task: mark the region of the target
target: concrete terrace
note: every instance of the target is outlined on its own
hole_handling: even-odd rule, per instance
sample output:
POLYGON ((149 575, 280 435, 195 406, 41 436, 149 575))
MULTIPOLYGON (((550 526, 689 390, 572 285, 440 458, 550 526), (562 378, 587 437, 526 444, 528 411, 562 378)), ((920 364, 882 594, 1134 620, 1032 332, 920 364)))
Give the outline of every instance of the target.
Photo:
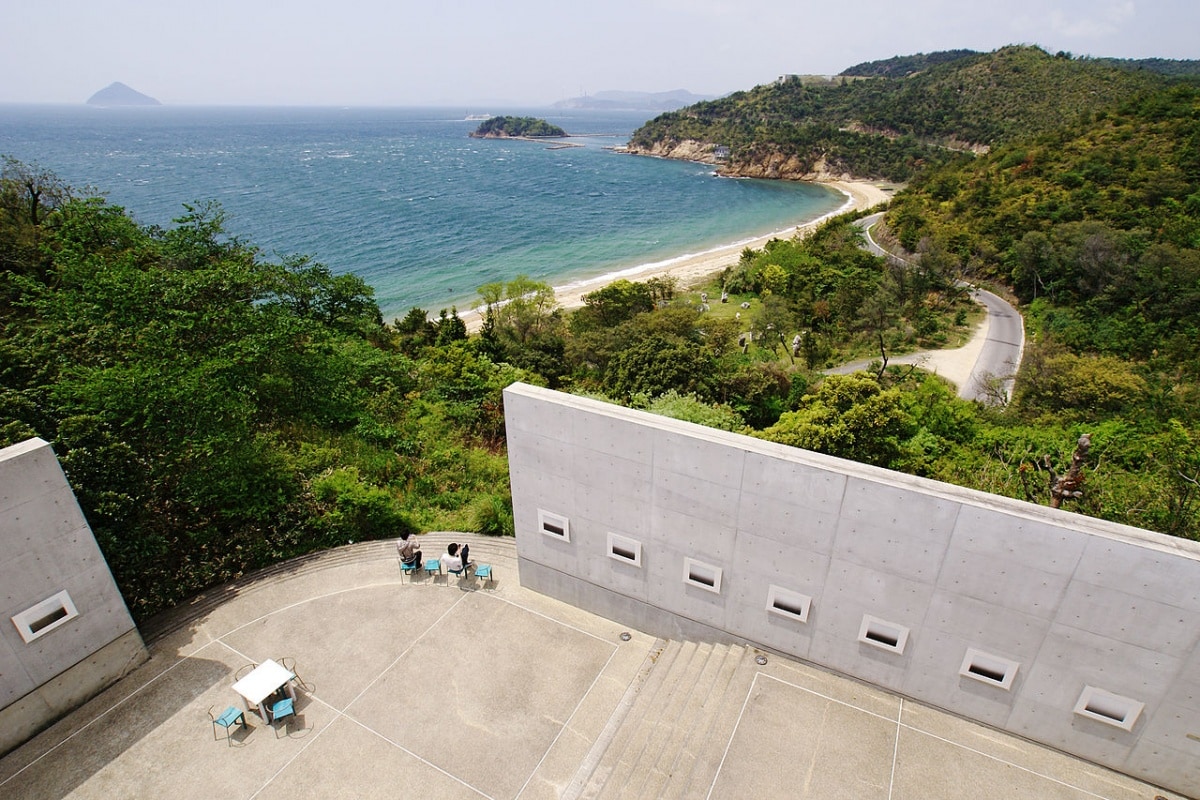
POLYGON ((514 540, 434 532, 423 537, 425 557, 439 555, 450 540, 469 541, 474 560, 495 565, 494 583, 401 577, 393 542, 367 542, 295 560, 214 591, 143 628, 152 659, 103 694, 0 760, 0 797, 10 800, 42 798, 431 798, 704 798, 755 797, 962 800, 978 797, 1146 800, 1174 795, 1104 769, 775 654, 728 644, 662 641, 529 591, 519 586, 514 540), (251 730, 237 730, 232 748, 214 735, 206 711, 240 703, 230 688, 239 666, 289 656, 309 689, 298 694, 298 718, 277 732, 250 713, 251 730))

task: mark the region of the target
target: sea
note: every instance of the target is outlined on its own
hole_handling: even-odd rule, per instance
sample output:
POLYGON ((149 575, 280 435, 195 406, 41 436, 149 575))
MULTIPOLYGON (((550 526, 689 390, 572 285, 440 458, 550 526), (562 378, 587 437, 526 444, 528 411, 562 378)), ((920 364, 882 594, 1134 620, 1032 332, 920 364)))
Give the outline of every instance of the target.
POLYGON ((615 153, 651 115, 644 112, 541 109, 220 107, 95 108, 90 106, 0 105, 0 154, 52 171, 71 186, 95 189, 142 224, 168 227, 191 206, 215 200, 224 209, 227 233, 257 248, 265 259, 306 255, 337 273, 356 273, 372 286, 386 321, 402 316, 415 306, 434 314, 443 308, 468 309, 478 304, 478 287, 524 275, 560 288, 604 277, 636 276, 687 257, 792 227, 838 210, 847 198, 825 186, 792 182, 722 178, 708 165, 615 153), (550 142, 469 138, 479 123, 466 117, 489 113, 541 117, 569 132, 569 139, 550 142))

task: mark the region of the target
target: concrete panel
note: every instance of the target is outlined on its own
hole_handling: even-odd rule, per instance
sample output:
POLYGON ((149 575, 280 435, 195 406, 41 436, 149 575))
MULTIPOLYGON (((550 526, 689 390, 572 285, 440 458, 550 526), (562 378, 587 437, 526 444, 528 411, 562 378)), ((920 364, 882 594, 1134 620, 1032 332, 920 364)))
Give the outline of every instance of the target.
POLYGON ((951 536, 959 505, 924 495, 903 488, 882 486, 852 477, 848 482, 834 546, 834 557, 898 575, 913 580, 934 581, 951 536))
POLYGON ((649 538, 652 543, 670 548, 682 554, 710 561, 717 560, 723 561, 732 557, 736 535, 732 527, 703 514, 696 514, 694 510, 683 507, 665 507, 656 505, 651 513, 651 525, 649 538))
POLYGON ((823 590, 830 563, 830 556, 801 547, 792 546, 767 537, 758 536, 741 531, 736 536, 733 552, 728 560, 735 573, 745 576, 754 576, 743 581, 746 588, 754 590, 762 599, 761 605, 765 605, 767 583, 783 585, 810 596, 818 596, 823 590))
POLYGON ((16 633, 10 621, 0 619, 0 630, 6 629, 14 631, 11 637, 6 634, 0 638, 0 676, 4 677, 0 684, 0 708, 4 707, 34 690, 37 685, 29 675, 14 646, 19 642, 24 650, 24 643, 16 633))
POLYGON ((741 531, 800 547, 823 554, 831 554, 837 531, 838 516, 836 511, 816 511, 767 496, 753 493, 743 493, 738 508, 737 528, 741 531))
POLYGON ((531 469, 545 473, 575 477, 575 457, 578 449, 571 448, 567 442, 531 434, 525 442, 518 441, 512 456, 523 469, 531 469))
POLYGON ((43 542, 89 528, 69 486, 65 484, 24 503, 17 504, 0 514, 0 570, 6 561, 43 542))
POLYGON ((1027 563, 1043 571, 1055 574, 1069 575, 1074 572, 1088 539, 1086 535, 1063 526, 1004 512, 998 509, 963 505, 956 522, 950 554, 964 551, 1015 562, 1027 563))
POLYGON ((1115 589, 1099 587, 1076 580, 1068 587, 1055 619, 1056 623, 1084 630, 1140 647, 1182 658, 1191 653, 1200 643, 1200 632, 1195 623, 1194 614, 1178 607, 1115 589))
POLYGON ((1200 612, 1200 562, 1190 550, 1181 547, 1185 542, 1162 537, 1151 546, 1138 543, 1117 541, 1107 538, 1093 536, 1089 538, 1075 573, 1077 579, 1089 584, 1147 597, 1194 612, 1200 612), (1172 545, 1172 550, 1164 550, 1165 545, 1172 545))
MULTIPOLYGON (((621 408, 604 403, 590 404, 579 401, 590 408, 600 407, 601 413, 575 414, 572 419, 575 441, 578 446, 592 452, 614 455, 626 460, 650 465, 653 461, 653 440, 644 427, 620 414, 621 408)), ((541 413, 539 405, 537 413, 541 413)))
POLYGON ((984 601, 938 589, 932 597, 924 623, 925 628, 954 638, 978 649, 1019 662, 1027 669, 1037 656, 1051 624, 1049 620, 1015 611, 984 601))
POLYGON ((695 430, 662 430, 642 431, 640 437, 650 436, 653 448, 653 463, 656 480, 668 480, 668 473, 692 478, 702 483, 741 489, 745 451, 730 447, 726 443, 703 438, 711 429, 688 425, 695 430))
POLYGON ((836 472, 802 463, 789 462, 761 453, 750 452, 745 455, 742 484, 742 488, 745 493, 767 498, 773 498, 778 502, 820 514, 837 514, 841 507, 846 487, 847 477, 836 472))
POLYGON ((0 513, 8 513, 15 507, 23 504, 34 498, 40 498, 59 489, 66 484, 65 477, 48 443, 40 439, 33 439, 0 450, 0 513))
POLYGON ((606 491, 624 496, 629 504, 649 502, 652 494, 652 469, 648 464, 600 452, 582 450, 576 455, 574 471, 571 476, 578 484, 586 488, 588 493, 595 491, 606 491))
POLYGON ((655 469, 652 493, 652 502, 657 510, 672 512, 703 520, 709 526, 719 526, 724 529, 731 530, 736 527, 739 493, 736 486, 709 482, 694 476, 655 469))
POLYGON ((594 523, 608 530, 642 539, 649 539, 652 527, 652 519, 648 511, 649 503, 630 500, 630 496, 620 491, 613 491, 602 489, 590 489, 579 494, 574 505, 578 517, 594 523))
POLYGON ((1058 605, 1065 593, 1071 576, 1042 570, 1026 562, 1006 559, 979 552, 957 549, 947 553, 937 580, 939 588, 1012 610, 1022 614, 1051 619, 1056 615, 1058 605))
POLYGON ((0 615, 10 617, 70 586, 78 576, 91 574, 98 570, 108 576, 108 570, 89 530, 83 528, 68 535, 46 539, 37 546, 8 561, 4 566, 4 588, 0 590, 0 615))

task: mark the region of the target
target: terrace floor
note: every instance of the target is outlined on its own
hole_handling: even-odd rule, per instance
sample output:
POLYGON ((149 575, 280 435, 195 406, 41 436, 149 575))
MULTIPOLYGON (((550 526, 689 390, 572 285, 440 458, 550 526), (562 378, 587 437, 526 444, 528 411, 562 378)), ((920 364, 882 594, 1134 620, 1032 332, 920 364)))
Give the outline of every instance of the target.
POLYGON ((980 797, 1139 800, 1180 797, 1130 778, 779 655, 741 646, 664 641, 521 588, 513 540, 434 532, 423 537, 425 557, 439 555, 451 538, 470 542, 473 559, 495 565, 494 582, 401 577, 392 542, 362 543, 289 562, 196 599, 143 631, 152 659, 84 706, 0 760, 0 796, 9 800, 44 798, 362 798, 755 797, 955 800, 980 797), (246 663, 291 656, 309 690, 299 692, 297 718, 277 731, 250 713, 251 729, 236 731, 231 748, 205 712, 240 703, 231 688, 235 672, 246 663))

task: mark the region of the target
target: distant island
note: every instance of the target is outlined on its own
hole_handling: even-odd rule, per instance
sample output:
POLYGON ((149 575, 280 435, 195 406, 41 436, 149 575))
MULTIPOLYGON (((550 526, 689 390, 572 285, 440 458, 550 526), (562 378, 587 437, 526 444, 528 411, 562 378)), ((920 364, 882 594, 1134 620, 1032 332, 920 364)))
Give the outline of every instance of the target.
POLYGON ((704 101, 716 99, 713 95, 699 95, 683 89, 661 92, 617 91, 603 91, 558 101, 553 104, 554 109, 618 110, 662 112, 675 110, 704 101))
POLYGON ((568 134, 561 128, 551 124, 543 119, 530 117, 498 116, 485 120, 470 136, 474 138, 547 138, 564 137, 568 134))
POLYGON ((116 106, 157 106, 162 104, 157 99, 141 93, 120 82, 115 82, 95 93, 85 102, 90 105, 109 107, 116 106))

